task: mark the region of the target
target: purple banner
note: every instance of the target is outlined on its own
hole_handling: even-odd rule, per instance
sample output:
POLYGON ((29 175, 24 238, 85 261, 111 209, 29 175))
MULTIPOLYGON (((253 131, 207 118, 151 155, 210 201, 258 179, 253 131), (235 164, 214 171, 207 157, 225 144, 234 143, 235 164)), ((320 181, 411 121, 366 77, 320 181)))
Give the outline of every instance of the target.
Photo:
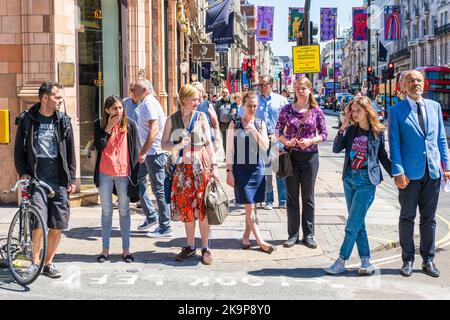
POLYGON ((385 40, 401 40, 401 21, 400 6, 396 5, 386 6, 384 8, 385 35, 385 40))
POLYGON ((367 8, 358 7, 354 7, 353 10, 353 40, 356 41, 367 41, 367 21, 368 19, 367 8))
POLYGON ((258 16, 257 21, 256 40, 259 41, 273 41, 273 33, 274 11, 274 7, 266 7, 258 6, 258 16))
POLYGON ((321 36, 321 41, 327 41, 334 38, 335 31, 336 25, 337 12, 337 8, 321 8, 320 11, 320 18, 321 16, 320 24, 321 36))

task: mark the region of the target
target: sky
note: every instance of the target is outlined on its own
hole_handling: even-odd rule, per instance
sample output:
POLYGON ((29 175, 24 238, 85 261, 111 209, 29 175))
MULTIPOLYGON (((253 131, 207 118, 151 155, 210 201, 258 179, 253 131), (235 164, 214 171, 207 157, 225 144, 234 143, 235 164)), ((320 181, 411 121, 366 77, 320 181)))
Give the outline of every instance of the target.
MULTIPOLYGON (((292 56, 292 51, 291 47, 296 43, 287 41, 288 19, 288 7, 304 7, 305 0, 249 0, 249 2, 257 6, 275 6, 274 23, 274 40, 271 44, 271 46, 275 56, 292 56)), ((319 32, 316 37, 320 40, 320 7, 338 7, 338 25, 341 24, 341 31, 350 28, 352 24, 351 22, 352 8, 362 6, 364 0, 311 0, 310 20, 317 24, 319 28, 319 32)))

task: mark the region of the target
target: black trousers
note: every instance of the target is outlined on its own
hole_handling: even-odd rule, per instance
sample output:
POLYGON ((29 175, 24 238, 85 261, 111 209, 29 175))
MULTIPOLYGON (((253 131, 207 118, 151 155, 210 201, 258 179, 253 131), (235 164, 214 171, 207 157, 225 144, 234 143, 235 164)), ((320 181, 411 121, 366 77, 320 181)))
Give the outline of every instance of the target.
POLYGON ((399 225, 400 244, 402 249, 402 258, 403 262, 410 261, 414 261, 415 248, 413 239, 414 231, 414 222, 416 215, 417 207, 419 207, 420 223, 420 254, 424 262, 427 262, 434 259, 435 255, 435 238, 436 220, 435 215, 438 202, 440 187, 440 179, 431 179, 427 167, 424 177, 419 180, 411 180, 407 187, 403 190, 399 189, 399 202, 401 206, 399 225))
POLYGON ((302 215, 301 220, 302 224, 303 238, 309 235, 314 235, 314 218, 315 214, 314 191, 319 165, 319 160, 318 153, 311 153, 292 151, 291 154, 291 159, 293 167, 293 176, 286 178, 287 208, 288 232, 288 238, 299 237, 300 219, 300 206, 299 202, 300 192, 301 190, 302 206, 302 215))

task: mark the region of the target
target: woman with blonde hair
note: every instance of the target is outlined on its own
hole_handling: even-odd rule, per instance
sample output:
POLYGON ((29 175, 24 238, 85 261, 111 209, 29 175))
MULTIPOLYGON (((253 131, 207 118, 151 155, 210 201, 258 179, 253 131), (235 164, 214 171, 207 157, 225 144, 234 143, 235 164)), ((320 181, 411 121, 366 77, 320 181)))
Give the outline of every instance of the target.
POLYGON ((196 254, 195 237, 195 220, 199 220, 202 248, 202 263, 208 265, 212 263, 211 253, 208 244, 210 230, 204 206, 204 199, 206 186, 211 177, 218 179, 217 163, 212 143, 209 124, 205 114, 196 110, 199 100, 200 93, 193 85, 184 85, 180 90, 178 97, 178 111, 169 116, 166 121, 162 138, 162 149, 172 152, 172 159, 176 160, 181 153, 180 161, 176 163, 171 192, 171 212, 172 220, 180 220, 185 223, 185 228, 187 240, 187 244, 175 258, 179 261, 183 261, 196 254))
POLYGON ((306 77, 301 77, 294 82, 295 96, 293 104, 288 104, 281 110, 276 127, 275 133, 279 140, 284 146, 285 152, 289 150, 293 169, 293 175, 286 178, 287 204, 288 230, 288 240, 284 243, 284 247, 291 247, 299 242, 300 214, 299 198, 301 189, 302 207, 302 221, 303 241, 306 246, 313 249, 318 246, 314 238, 314 218, 315 214, 314 199, 314 189, 319 166, 318 144, 327 139, 327 131, 324 114, 314 98, 312 84, 306 77))
POLYGON ((385 128, 380 122, 371 101, 368 97, 356 97, 350 104, 350 108, 334 141, 333 152, 338 153, 345 149, 345 157, 342 177, 348 212, 348 216, 344 240, 341 246, 339 256, 332 266, 324 270, 330 274, 338 274, 345 271, 345 263, 349 258, 356 242, 361 262, 361 266, 358 271, 359 275, 374 273, 374 267, 370 263, 370 250, 364 222, 366 214, 374 199, 376 187, 383 179, 380 167, 380 161, 387 172, 391 175, 391 163, 385 150, 384 133, 385 128))
POLYGON ((131 220, 129 202, 133 192, 137 192, 138 187, 137 176, 139 165, 138 137, 136 124, 132 120, 127 119, 122 100, 117 96, 109 96, 105 101, 102 111, 102 117, 95 122, 95 146, 97 150, 97 157, 94 175, 94 182, 99 191, 102 209, 101 223, 102 229, 102 252, 97 258, 97 262, 102 263, 109 259, 110 236, 112 225, 113 206, 112 199, 113 191, 115 188, 118 198, 120 221, 120 226, 122 237, 122 259, 128 263, 133 262, 134 258, 129 250, 131 220))

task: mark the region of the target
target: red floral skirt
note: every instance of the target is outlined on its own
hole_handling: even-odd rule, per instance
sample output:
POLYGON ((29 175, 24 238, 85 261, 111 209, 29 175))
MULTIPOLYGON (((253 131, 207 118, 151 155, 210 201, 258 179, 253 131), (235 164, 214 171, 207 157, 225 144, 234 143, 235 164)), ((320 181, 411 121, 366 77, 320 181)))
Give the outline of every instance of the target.
POLYGON ((178 164, 173 179, 171 197, 171 214, 172 220, 176 221, 180 220, 183 222, 193 222, 199 218, 201 222, 205 219, 206 215, 204 207, 204 202, 205 190, 210 177, 209 173, 202 165, 182 164, 178 164), (196 209, 198 213, 198 217, 195 216, 196 209))

